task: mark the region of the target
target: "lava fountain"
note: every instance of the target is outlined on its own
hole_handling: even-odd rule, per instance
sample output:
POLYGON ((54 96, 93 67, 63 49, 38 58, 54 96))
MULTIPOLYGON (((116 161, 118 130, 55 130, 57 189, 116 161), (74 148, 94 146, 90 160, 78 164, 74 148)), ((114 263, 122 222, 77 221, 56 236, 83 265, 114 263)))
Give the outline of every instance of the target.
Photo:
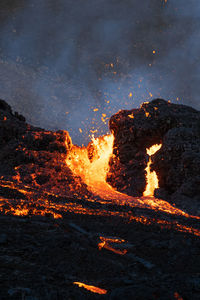
POLYGON ((107 199, 109 195, 113 195, 115 191, 106 181, 106 175, 109 169, 109 160, 112 154, 113 150, 113 145, 114 137, 111 133, 110 135, 106 135, 102 137, 96 138, 92 138, 92 142, 91 142, 90 146, 93 150, 92 151, 92 156, 90 159, 88 153, 88 148, 84 147, 80 147, 73 145, 69 155, 67 157, 66 162, 72 171, 76 176, 80 176, 91 192, 94 194, 107 199))

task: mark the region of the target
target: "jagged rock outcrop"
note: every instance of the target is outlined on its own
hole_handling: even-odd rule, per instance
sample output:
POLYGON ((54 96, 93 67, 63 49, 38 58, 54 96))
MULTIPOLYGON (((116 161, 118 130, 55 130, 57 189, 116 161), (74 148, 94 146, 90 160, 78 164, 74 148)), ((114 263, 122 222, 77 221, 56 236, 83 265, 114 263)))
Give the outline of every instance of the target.
POLYGON ((198 171, 200 168, 200 112, 190 107, 184 105, 174 104, 161 99, 156 99, 148 103, 143 103, 139 109, 125 110, 119 112, 110 118, 110 128, 114 135, 114 154, 110 162, 110 171, 107 177, 108 182, 119 190, 124 192, 130 195, 139 196, 143 194, 146 184, 146 176, 145 168, 149 157, 146 153, 146 149, 153 145, 162 143, 162 147, 153 157, 152 170, 156 171, 158 176, 160 189, 156 191, 156 195, 169 197, 175 193, 182 194, 191 197, 200 197, 199 188, 200 185, 198 171))
POLYGON ((7 180, 19 182, 42 190, 58 194, 73 195, 73 194, 78 184, 80 192, 84 195, 88 194, 87 188, 80 178, 74 176, 71 171, 67 166, 65 162, 67 153, 71 148, 72 144, 71 139, 67 131, 63 131, 61 130, 56 132, 48 131, 27 124, 25 118, 17 113, 13 113, 11 108, 5 101, 0 100, 0 175, 1 180, 7 180))
POLYGON ((200 201, 200 177, 199 173, 200 167, 200 136, 198 128, 180 127, 169 130, 163 139, 163 146, 157 154, 153 157, 153 161, 152 168, 157 172, 159 180, 159 184, 160 188, 156 190, 155 195, 159 197, 166 198, 171 198, 172 201, 176 202, 193 198, 200 201))

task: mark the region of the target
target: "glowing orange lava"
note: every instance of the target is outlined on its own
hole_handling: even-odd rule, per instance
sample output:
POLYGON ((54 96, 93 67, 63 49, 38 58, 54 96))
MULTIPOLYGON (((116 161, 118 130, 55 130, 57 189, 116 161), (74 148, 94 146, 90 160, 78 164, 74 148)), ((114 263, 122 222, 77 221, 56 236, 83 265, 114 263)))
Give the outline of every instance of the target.
POLYGON ((84 147, 81 148, 77 146, 73 145, 73 146, 67 158, 66 162, 74 174, 81 177, 84 182, 93 193, 100 196, 105 197, 114 189, 109 185, 107 184, 106 179, 106 175, 109 169, 109 159, 112 154, 113 150, 113 144, 114 138, 112 134, 108 135, 98 138, 93 138, 92 140, 91 147, 93 148, 91 161, 89 158, 88 149, 84 147))
MULTIPOLYGON (((103 200, 98 202, 104 203, 109 202, 119 205, 128 205, 131 207, 137 207, 151 209, 164 212, 169 214, 178 215, 200 219, 196 216, 191 216, 180 209, 173 206, 166 201, 155 198, 153 195, 154 190, 158 187, 158 180, 155 172, 150 172, 151 158, 148 164, 147 177, 147 187, 143 197, 132 197, 117 191, 106 182, 106 174, 109 169, 109 160, 113 151, 113 146, 114 138, 112 134, 98 138, 93 138, 91 146, 93 147, 92 156, 90 160, 87 147, 80 147, 73 145, 68 156, 67 157, 66 162, 74 174, 81 177, 84 183, 87 184, 88 188, 93 194, 102 198, 103 200)), ((146 151, 151 156, 160 149, 161 145, 155 145, 146 151)))
MULTIPOLYGON (((189 233, 193 235, 200 236, 200 232, 198 229, 173 221, 160 220, 155 218, 148 218, 144 216, 136 216, 132 210, 128 211, 128 206, 132 208, 137 207, 157 211, 176 216, 182 216, 186 218, 200 219, 200 216, 193 216, 172 205, 166 201, 152 197, 153 192, 149 192, 148 196, 134 197, 118 192, 106 182, 106 175, 109 169, 109 161, 113 151, 113 143, 114 139, 113 135, 108 135, 91 140, 93 141, 86 147, 79 147, 71 144, 66 140, 66 147, 68 147, 68 155, 66 159, 67 164, 73 172, 75 182, 77 179, 77 190, 81 180, 77 177, 81 177, 82 181, 87 185, 87 189, 94 195, 99 197, 94 197, 85 195, 85 205, 78 200, 79 194, 72 190, 74 196, 77 201, 72 201, 71 196, 63 194, 62 187, 55 191, 40 190, 38 185, 34 186, 24 185, 19 176, 12 181, 5 181, 0 179, 0 188, 13 190, 13 193, 20 192, 23 198, 15 198, 7 199, 2 195, 0 198, 0 214, 9 214, 17 216, 23 216, 32 217, 33 215, 50 216, 55 219, 59 219, 63 217, 63 213, 69 213, 107 217, 114 216, 126 219, 130 222, 135 221, 146 225, 155 224, 162 228, 170 228, 180 232, 189 233), (112 204, 126 207, 127 211, 114 210, 106 204, 112 204), (95 208, 91 208, 89 202, 97 202, 102 205, 95 208)), ((99 249, 106 248, 106 249, 122 255, 126 254, 125 245, 117 246, 118 241, 100 238, 99 249)), ((150 156, 158 149, 157 145, 152 152, 148 152, 150 156)), ((151 185, 154 190, 157 186, 157 181, 151 185)), ((151 181, 148 178, 148 183, 151 181)))
POLYGON ((99 288, 100 287, 96 287, 91 285, 89 285, 79 282, 73 282, 74 284, 79 286, 80 287, 86 288, 85 289, 90 291, 94 293, 101 294, 107 294, 107 290, 99 288))
POLYGON ((151 162, 152 164, 151 155, 155 154, 160 148, 161 148, 162 144, 156 144, 154 145, 148 149, 147 148, 147 153, 150 157, 149 161, 145 170, 146 170, 147 174, 147 184, 146 189, 143 194, 143 196, 153 196, 154 194, 155 189, 158 188, 158 179, 155 171, 151 172, 150 168, 151 162))
POLYGON ((122 250, 118 249, 115 248, 110 245, 111 244, 121 244, 125 242, 125 240, 117 238, 108 238, 100 236, 100 238, 101 242, 98 245, 99 250, 102 250, 100 249, 104 248, 113 252, 117 254, 124 255, 127 253, 127 250, 125 249, 122 250))

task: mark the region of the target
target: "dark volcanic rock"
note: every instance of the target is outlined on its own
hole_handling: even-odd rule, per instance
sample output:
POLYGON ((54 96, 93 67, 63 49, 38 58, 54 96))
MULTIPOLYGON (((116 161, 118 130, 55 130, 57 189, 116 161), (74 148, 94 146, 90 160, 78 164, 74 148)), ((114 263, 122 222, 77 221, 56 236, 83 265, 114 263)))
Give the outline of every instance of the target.
POLYGON ((153 161, 151 168, 156 171, 159 179, 160 193, 162 195, 166 194, 171 195, 175 193, 183 194, 189 197, 198 197, 200 194, 199 187, 200 151, 200 112, 190 107, 171 103, 161 99, 156 99, 149 103, 143 103, 139 109, 125 110, 119 112, 110 118, 110 128, 114 135, 114 154, 110 162, 110 171, 106 180, 117 189, 130 195, 139 196, 143 194, 146 185, 145 168, 149 157, 146 153, 146 149, 153 145, 162 143, 161 149, 152 157, 153 161))
MULTIPOLYGON (((56 132, 43 130, 43 129, 31 126, 25 122, 25 118, 17 113, 13 113, 11 108, 5 101, 0 100, 0 174, 0 180, 12 181, 30 185, 39 189, 54 193, 63 194, 73 193, 76 189, 77 184, 82 187, 83 194, 87 194, 87 189, 85 184, 83 184, 80 178, 75 178, 65 162, 66 156, 72 145, 71 139, 67 131, 63 131, 61 130, 56 132)), ((13 191, 8 192, 4 190, 5 193, 13 195, 13 191)))
POLYGON ((17 113, 13 114, 11 107, 4 101, 0 99, 0 146, 1 148, 9 142, 10 140, 15 139, 15 140, 19 137, 26 131, 27 125, 25 122, 25 118, 17 113))

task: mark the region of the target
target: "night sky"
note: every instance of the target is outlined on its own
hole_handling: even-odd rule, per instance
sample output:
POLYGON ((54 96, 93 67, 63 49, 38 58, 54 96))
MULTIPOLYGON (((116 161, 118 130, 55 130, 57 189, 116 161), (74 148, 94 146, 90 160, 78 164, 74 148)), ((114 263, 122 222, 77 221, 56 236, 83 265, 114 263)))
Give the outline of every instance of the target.
POLYGON ((138 106, 143 102, 158 97, 177 103, 184 103, 200 110, 200 0, 145 0, 48 0, 1 0, 0 5, 0 97, 8 102, 15 110, 24 115, 31 124, 54 130, 64 129, 69 131, 73 141, 79 144, 88 142, 90 134, 100 135, 108 131, 108 118, 120 109, 130 109, 138 106))

